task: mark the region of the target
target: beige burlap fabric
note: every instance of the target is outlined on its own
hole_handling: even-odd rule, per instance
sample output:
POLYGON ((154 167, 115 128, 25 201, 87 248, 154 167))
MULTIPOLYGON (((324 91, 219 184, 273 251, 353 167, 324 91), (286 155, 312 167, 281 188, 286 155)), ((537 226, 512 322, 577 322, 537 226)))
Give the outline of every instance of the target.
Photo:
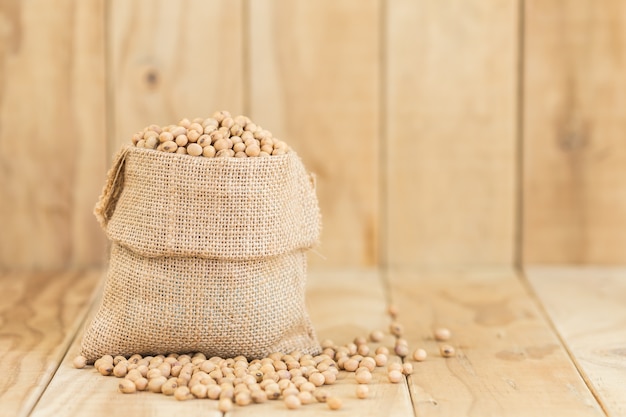
POLYGON ((320 215, 312 179, 295 153, 263 158, 205 158, 127 147, 117 155, 102 196, 96 208, 96 215, 112 243, 108 273, 101 305, 85 332, 82 343, 82 353, 90 362, 105 354, 117 355, 198 352, 211 356, 231 357, 241 355, 251 358, 262 357, 272 352, 298 350, 309 353, 319 352, 319 346, 305 307, 306 261, 305 252, 318 241, 320 226, 320 215))

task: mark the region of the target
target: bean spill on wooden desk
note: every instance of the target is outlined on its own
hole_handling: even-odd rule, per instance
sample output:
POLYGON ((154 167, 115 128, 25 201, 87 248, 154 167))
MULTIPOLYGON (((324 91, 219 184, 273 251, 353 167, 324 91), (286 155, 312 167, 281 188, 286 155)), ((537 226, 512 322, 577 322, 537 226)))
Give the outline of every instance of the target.
MULTIPOLYGON (((120 378, 118 388, 121 393, 128 394, 145 391, 172 396, 177 400, 206 399, 217 401, 218 410, 228 413, 235 405, 240 407, 282 399, 284 406, 288 409, 296 409, 314 402, 323 403, 331 410, 342 409, 343 401, 324 387, 334 384, 338 377, 345 378, 352 374, 356 385, 355 397, 359 399, 369 398, 369 384, 389 382, 396 384, 403 381, 414 372, 414 364, 408 360, 412 359, 416 364, 427 359, 427 352, 421 348, 416 348, 411 356, 408 342, 404 337, 404 327, 395 320, 398 312, 390 307, 390 315, 394 320, 390 325, 388 333, 378 330, 371 332, 368 337, 357 336, 352 342, 337 346, 332 340, 321 341, 322 352, 316 356, 295 351, 288 354, 277 352, 261 359, 249 360, 242 356, 232 358, 206 357, 203 353, 144 356, 136 354, 129 357, 106 355, 95 361, 94 368, 102 375, 120 378), (401 362, 389 361, 390 348, 380 344, 389 334, 395 338, 394 353, 401 358, 401 362), (376 381, 373 375, 376 368, 386 368, 387 378, 376 381), (370 342, 379 346, 369 346, 370 342)), ((451 332, 444 328, 436 328, 432 334, 435 341, 450 340, 451 332)), ((455 355, 455 349, 450 345, 445 344, 438 347, 441 357, 447 358, 455 355)), ((86 358, 78 356, 72 361, 75 368, 85 368, 86 358)))
POLYGON ((245 116, 241 115, 233 117, 228 111, 218 111, 210 118, 183 119, 177 124, 168 125, 163 127, 153 124, 146 127, 132 136, 132 142, 136 147, 154 149, 171 153, 187 154, 192 156, 215 157, 265 157, 285 154, 290 150, 286 143, 274 137, 270 131, 264 129, 245 116))

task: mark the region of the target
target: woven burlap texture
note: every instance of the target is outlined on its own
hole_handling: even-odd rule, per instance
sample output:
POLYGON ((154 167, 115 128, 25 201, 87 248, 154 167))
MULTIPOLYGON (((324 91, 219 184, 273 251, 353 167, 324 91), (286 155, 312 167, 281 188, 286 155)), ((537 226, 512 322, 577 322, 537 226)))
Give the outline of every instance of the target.
POLYGON ((264 158, 203 158, 125 146, 116 156, 95 213, 112 244, 107 278, 100 307, 85 331, 82 343, 82 353, 90 362, 105 354, 117 355, 202 352, 209 356, 258 358, 273 352, 298 350, 312 354, 319 351, 319 345, 305 307, 306 265, 305 252, 318 241, 320 229, 320 215, 313 181, 295 152, 264 158))
POLYGON ((298 248, 310 248, 318 241, 320 227, 319 210, 312 179, 307 173, 297 154, 290 152, 284 155, 261 158, 208 158, 168 153, 141 148, 127 147, 121 150, 114 163, 102 198, 96 207, 96 213, 110 240, 124 245, 145 256, 189 256, 246 260, 282 254, 298 248))

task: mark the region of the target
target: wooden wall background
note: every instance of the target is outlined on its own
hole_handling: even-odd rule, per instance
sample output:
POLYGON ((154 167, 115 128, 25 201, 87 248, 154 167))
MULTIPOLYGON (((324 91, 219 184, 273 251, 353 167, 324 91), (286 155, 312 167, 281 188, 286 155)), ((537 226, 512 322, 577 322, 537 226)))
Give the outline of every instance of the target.
POLYGON ((372 267, 546 263, 626 263, 626 3, 619 0, 269 0, 56 0, 1 0, 0 5, 0 271, 78 268, 105 263, 107 244, 91 213, 113 152, 135 132, 150 123, 167 124, 184 117, 206 116, 220 109, 246 114, 293 146, 317 177, 324 222, 322 244, 311 257, 312 267, 372 267))

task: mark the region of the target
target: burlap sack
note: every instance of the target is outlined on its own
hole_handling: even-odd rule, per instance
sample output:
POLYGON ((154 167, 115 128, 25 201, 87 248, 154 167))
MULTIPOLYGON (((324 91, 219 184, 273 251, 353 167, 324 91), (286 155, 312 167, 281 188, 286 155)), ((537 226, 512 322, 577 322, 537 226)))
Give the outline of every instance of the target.
POLYGON ((294 350, 313 354, 319 351, 319 345, 305 308, 306 251, 318 241, 320 227, 320 215, 312 179, 295 153, 262 158, 203 158, 132 147, 126 147, 117 155, 95 213, 112 244, 108 273, 100 308, 87 328, 82 341, 82 353, 90 362, 105 354, 117 355, 202 352, 209 356, 258 358, 276 351, 288 352, 294 350))

